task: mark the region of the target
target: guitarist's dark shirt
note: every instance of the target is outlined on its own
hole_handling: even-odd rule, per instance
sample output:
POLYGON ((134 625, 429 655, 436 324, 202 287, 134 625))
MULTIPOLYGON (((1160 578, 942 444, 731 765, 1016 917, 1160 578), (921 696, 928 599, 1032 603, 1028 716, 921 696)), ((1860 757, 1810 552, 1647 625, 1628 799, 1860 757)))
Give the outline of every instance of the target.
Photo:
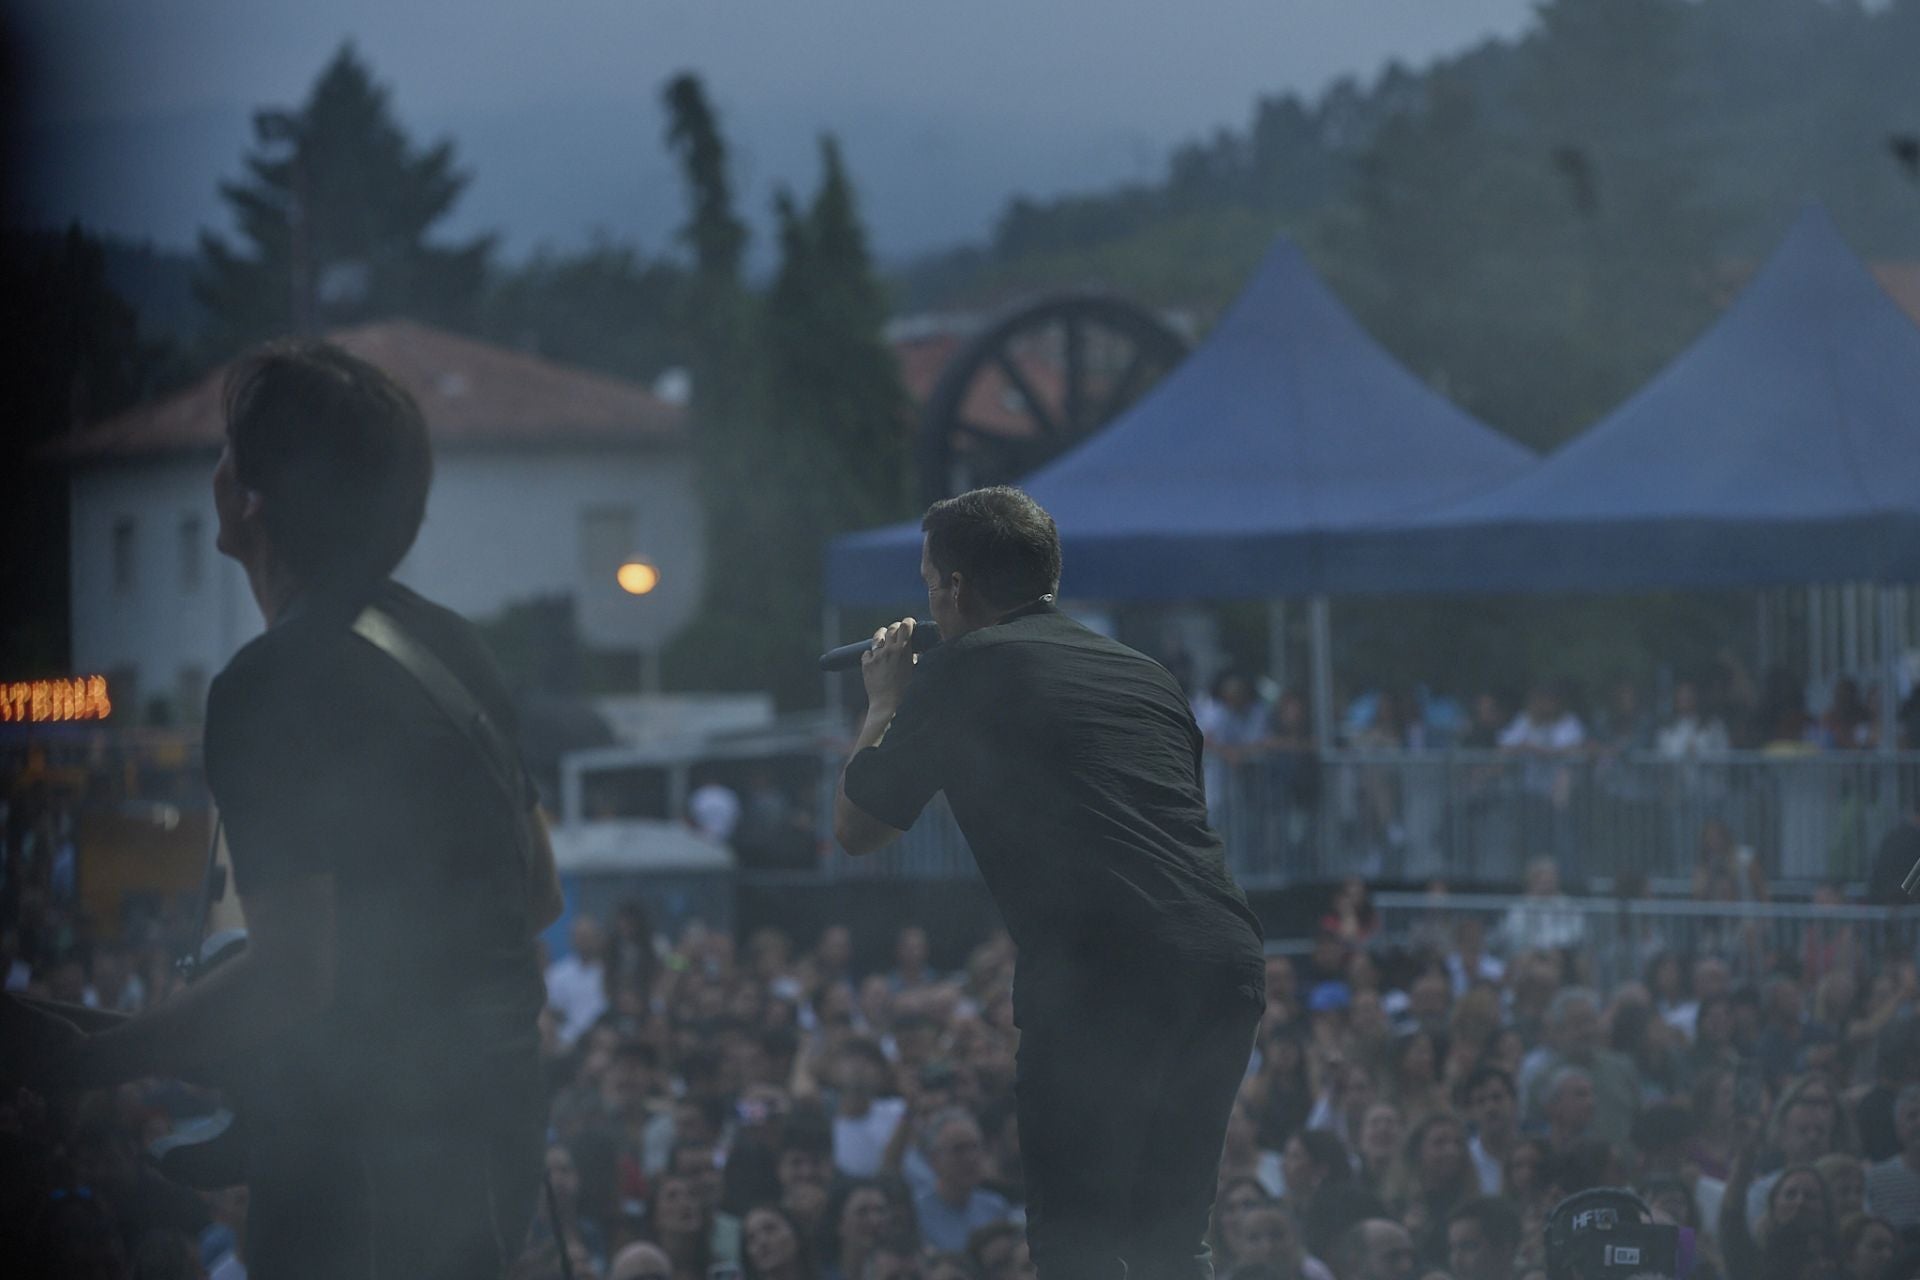
POLYGON ((537 1053, 536 1017, 545 993, 524 921, 525 883, 511 804, 536 802, 530 781, 511 800, 488 772, 477 749, 396 661, 349 630, 362 602, 376 603, 447 665, 511 739, 515 717, 500 676, 472 625, 389 580, 361 599, 298 600, 274 627, 245 647, 211 685, 205 728, 206 772, 226 830, 235 879, 241 894, 316 873, 331 873, 337 890, 337 963, 333 1006, 319 1021, 275 1042, 260 1058, 259 1092, 272 1113, 333 1121, 456 1120, 471 1106, 512 1106, 510 1094, 537 1053))

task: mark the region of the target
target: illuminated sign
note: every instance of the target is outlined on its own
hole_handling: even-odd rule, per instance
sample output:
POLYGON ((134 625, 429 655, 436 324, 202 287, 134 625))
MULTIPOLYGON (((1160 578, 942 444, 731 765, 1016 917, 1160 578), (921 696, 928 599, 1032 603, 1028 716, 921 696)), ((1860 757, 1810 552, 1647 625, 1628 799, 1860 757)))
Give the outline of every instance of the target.
POLYGON ((0 682, 0 722, 41 723, 106 719, 112 710, 106 677, 95 675, 86 677, 16 682, 0 682))

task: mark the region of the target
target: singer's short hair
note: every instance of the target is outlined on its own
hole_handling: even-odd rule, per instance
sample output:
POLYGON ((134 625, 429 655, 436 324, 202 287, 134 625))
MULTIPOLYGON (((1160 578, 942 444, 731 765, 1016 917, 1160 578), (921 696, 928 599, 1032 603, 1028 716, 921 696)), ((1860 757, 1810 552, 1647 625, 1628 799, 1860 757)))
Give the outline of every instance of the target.
POLYGON ((932 504, 923 520, 931 563, 943 574, 961 573, 988 604, 1014 608, 1057 590, 1061 571, 1061 553, 1057 529, 1051 516, 1024 492, 1006 485, 975 489, 932 504))
POLYGON ((300 581, 320 588, 355 588, 390 575, 413 544, 423 519, 433 470, 424 416, 409 393, 380 369, 326 342, 288 339, 259 347, 238 361, 225 385, 227 436, 237 479, 264 498, 263 520, 277 552, 300 581))

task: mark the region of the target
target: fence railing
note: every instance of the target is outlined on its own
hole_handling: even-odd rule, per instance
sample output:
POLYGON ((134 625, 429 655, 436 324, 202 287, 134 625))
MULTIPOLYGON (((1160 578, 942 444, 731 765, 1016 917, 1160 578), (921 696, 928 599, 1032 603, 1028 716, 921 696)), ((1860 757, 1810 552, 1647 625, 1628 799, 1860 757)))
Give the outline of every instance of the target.
POLYGON ((1568 889, 1640 879, 1661 888, 1691 882, 1709 823, 1723 824, 1739 874, 1751 858, 1768 880, 1804 883, 1864 880, 1877 842, 1904 815, 1920 810, 1920 754, 1878 756, 1859 753, 1781 756, 1749 752, 1685 761, 1640 754, 1557 758, 1494 752, 1350 752, 1313 756, 1273 754, 1236 763, 1208 762, 1211 803, 1236 873, 1249 885, 1357 874, 1393 880, 1494 884, 1518 881, 1532 858, 1551 857, 1568 889))
POLYGON ((1576 950, 1588 970, 1588 980, 1605 987, 1646 976, 1653 958, 1665 952, 1684 958, 1719 956, 1743 979, 1766 973, 1770 958, 1784 952, 1799 959, 1803 973, 1814 978, 1841 963, 1869 973, 1893 961, 1914 959, 1920 924, 1911 908, 1791 903, 1673 901, 1669 900, 1406 893, 1373 894, 1383 945, 1449 947, 1463 922, 1475 922, 1489 954, 1509 960, 1521 952, 1543 948, 1576 950))
MULTIPOLYGON (((1781 756, 1752 752, 1681 761, 1646 755, 1532 757, 1500 752, 1340 752, 1325 754, 1274 752, 1206 763, 1210 813, 1236 877, 1247 887, 1263 888, 1353 874, 1408 883, 1441 878, 1453 884, 1516 884, 1533 858, 1552 858, 1567 889, 1612 888, 1638 880, 1668 893, 1690 888, 1708 824, 1721 823, 1729 840, 1729 882, 1714 889, 1738 897, 1749 861, 1768 882, 1804 885, 1865 880, 1877 842, 1905 815, 1920 811, 1920 752, 1890 756, 1861 753, 1781 756)), ((825 759, 816 811, 822 819, 822 873, 832 877, 944 878, 969 874, 972 860, 950 814, 937 798, 904 840, 881 854, 855 861, 834 850, 829 827, 838 756, 825 759)))

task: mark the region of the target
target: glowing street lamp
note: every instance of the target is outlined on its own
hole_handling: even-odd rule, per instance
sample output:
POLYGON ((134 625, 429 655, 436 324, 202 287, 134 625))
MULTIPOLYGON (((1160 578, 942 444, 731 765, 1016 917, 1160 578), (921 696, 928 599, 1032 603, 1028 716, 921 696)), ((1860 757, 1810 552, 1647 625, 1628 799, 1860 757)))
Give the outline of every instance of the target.
POLYGON ((616 578, 621 588, 629 594, 640 596, 651 592, 659 585, 660 575, 658 569, 650 563, 636 559, 622 564, 617 571, 616 578))

